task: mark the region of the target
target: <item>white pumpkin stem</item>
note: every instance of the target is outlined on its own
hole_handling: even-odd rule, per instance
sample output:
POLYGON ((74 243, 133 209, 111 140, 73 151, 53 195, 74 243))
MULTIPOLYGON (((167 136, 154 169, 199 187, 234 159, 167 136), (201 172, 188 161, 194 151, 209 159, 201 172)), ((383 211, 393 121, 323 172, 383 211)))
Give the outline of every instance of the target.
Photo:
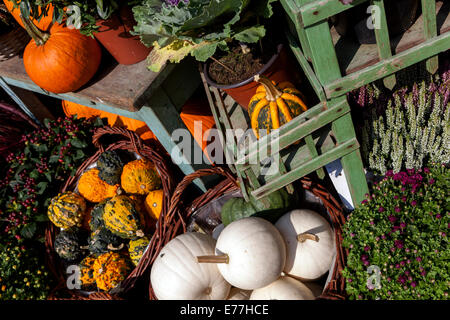
POLYGON ((219 255, 201 256, 197 256, 197 262, 200 263, 224 263, 228 264, 229 262, 229 256, 226 254, 221 254, 223 255, 219 255))
POLYGON ((261 83, 264 87, 266 92, 266 99, 269 101, 275 101, 281 96, 283 92, 282 92, 274 85, 270 79, 263 75, 258 74, 254 76, 254 81, 261 83))
POLYGON ((316 235, 309 233, 302 233, 298 235, 297 236, 297 240, 302 243, 306 241, 307 240, 312 240, 318 242, 319 242, 319 237, 316 235))
POLYGON ((115 247, 111 244, 108 244, 107 249, 110 250, 114 251, 118 251, 122 249, 123 249, 124 245, 123 243, 118 246, 120 247, 115 247))

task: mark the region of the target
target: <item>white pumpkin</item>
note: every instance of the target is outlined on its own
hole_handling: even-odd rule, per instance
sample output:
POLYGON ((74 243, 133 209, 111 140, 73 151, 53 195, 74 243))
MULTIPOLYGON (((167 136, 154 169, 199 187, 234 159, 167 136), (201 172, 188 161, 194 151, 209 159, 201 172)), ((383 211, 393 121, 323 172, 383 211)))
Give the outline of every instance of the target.
POLYGON ((277 221, 275 225, 285 240, 287 249, 287 254, 284 272, 289 275, 304 280, 316 280, 326 273, 330 268, 335 254, 334 233, 328 221, 315 211, 304 209, 297 209, 289 212, 284 215, 277 221))
POLYGON ((191 232, 179 235, 166 244, 162 249, 153 264, 151 271, 151 281, 152 287, 156 296, 159 300, 224 300, 228 297, 231 286, 223 278, 215 264, 199 264, 196 257, 200 255, 213 255, 216 242, 211 236, 204 234, 191 232))
POLYGON ((324 289, 323 285, 321 285, 315 282, 303 282, 303 284, 309 288, 312 292, 315 298, 316 298, 323 294, 322 293, 324 289))
POLYGON ((252 291, 248 290, 243 290, 239 288, 233 287, 232 289, 231 287, 230 293, 227 299, 228 300, 249 300, 250 296, 252 291))
POLYGON ((267 286, 253 291, 250 297, 250 300, 314 300, 315 298, 313 292, 304 284, 298 280, 288 276, 282 276, 272 283, 267 286))
POLYGON ((228 283, 236 287, 246 290, 251 290, 263 287, 271 283, 279 277, 284 267, 286 256, 286 248, 283 238, 274 225, 264 219, 255 217, 247 217, 235 221, 226 226, 220 234, 217 241, 215 252, 217 256, 209 257, 198 257, 200 262, 218 263, 219 270, 228 283))

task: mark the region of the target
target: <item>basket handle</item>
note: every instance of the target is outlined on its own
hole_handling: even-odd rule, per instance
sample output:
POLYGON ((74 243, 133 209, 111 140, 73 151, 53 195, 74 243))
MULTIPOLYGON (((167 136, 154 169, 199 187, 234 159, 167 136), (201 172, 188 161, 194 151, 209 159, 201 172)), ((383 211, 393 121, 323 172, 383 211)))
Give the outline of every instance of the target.
POLYGON ((93 136, 92 142, 102 153, 106 148, 100 141, 101 138, 106 135, 121 135, 133 145, 133 148, 137 154, 141 155, 140 151, 143 147, 143 142, 141 138, 133 131, 119 127, 115 127, 106 126, 95 129, 93 136))

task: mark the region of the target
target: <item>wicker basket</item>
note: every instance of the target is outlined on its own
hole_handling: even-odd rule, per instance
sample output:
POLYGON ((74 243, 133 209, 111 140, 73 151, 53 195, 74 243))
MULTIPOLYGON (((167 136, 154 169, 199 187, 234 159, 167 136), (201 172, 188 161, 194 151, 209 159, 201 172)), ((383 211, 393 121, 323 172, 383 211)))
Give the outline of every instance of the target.
POLYGON ((17 23, 17 27, 8 33, 0 35, 0 62, 7 60, 15 56, 20 54, 24 49, 31 39, 27 33, 17 23))
MULTIPOLYGON (((145 266, 150 272, 150 266, 156 258, 162 248, 162 246, 179 234, 187 232, 187 223, 193 213, 205 205, 227 194, 240 190, 235 178, 228 170, 217 167, 213 168, 199 170, 185 177, 178 185, 174 192, 171 200, 169 209, 165 217, 164 229, 161 234, 162 240, 158 243, 158 247, 153 247, 145 256, 145 266), (226 178, 216 186, 197 198, 191 203, 183 203, 182 196, 187 187, 196 179, 207 175, 221 175, 226 178)), ((329 215, 329 219, 335 233, 336 249, 336 257, 322 294, 318 299, 337 300, 341 300, 345 299, 345 280, 341 273, 345 265, 345 252, 341 246, 342 240, 342 233, 341 228, 345 221, 342 208, 333 196, 322 186, 307 177, 303 177, 300 181, 304 189, 309 191, 320 200, 321 204, 329 215)), ((157 299, 154 293, 150 282, 149 287, 149 295, 151 299, 157 299)))
MULTIPOLYGON (((162 156, 164 153, 162 147, 155 143, 155 145, 145 144, 134 132, 121 128, 113 128, 106 126, 96 130, 93 135, 93 143, 98 149, 94 155, 84 161, 74 176, 70 177, 60 191, 63 192, 75 189, 78 179, 85 170, 91 165, 95 163, 102 152, 112 150, 121 150, 136 154, 153 162, 162 178, 162 188, 164 192, 164 200, 162 206, 161 217, 164 217, 169 205, 170 197, 175 186, 175 181, 173 177, 172 168, 167 164, 171 161, 162 156), (102 143, 101 138, 110 138, 117 135, 120 137, 106 147, 102 143)), ((144 273, 146 265, 141 261, 121 284, 117 294, 110 294, 102 292, 96 292, 85 294, 76 290, 68 290, 66 286, 66 282, 62 266, 62 262, 57 255, 54 248, 54 241, 59 229, 50 222, 46 232, 46 251, 47 263, 51 271, 57 279, 57 285, 48 298, 52 300, 61 299, 56 297, 55 292, 63 292, 67 294, 70 300, 119 300, 132 289, 136 283, 144 273)), ((157 231, 150 238, 150 247, 159 247, 161 239, 157 231)))

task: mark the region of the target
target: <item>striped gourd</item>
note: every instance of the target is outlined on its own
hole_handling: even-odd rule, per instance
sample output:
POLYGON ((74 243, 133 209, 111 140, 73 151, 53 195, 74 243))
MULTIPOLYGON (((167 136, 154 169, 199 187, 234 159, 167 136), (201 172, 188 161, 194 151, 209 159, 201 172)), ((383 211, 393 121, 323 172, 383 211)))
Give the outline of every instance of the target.
POLYGON ((134 265, 137 266, 137 265, 142 257, 150 241, 147 237, 142 237, 142 238, 135 240, 130 240, 128 249, 130 257, 134 265))
POLYGON ((57 227, 67 229, 75 226, 80 227, 82 226, 83 216, 86 210, 86 204, 84 199, 79 195, 73 192, 69 191, 62 193, 58 194, 56 197, 52 198, 51 202, 48 208, 48 216, 51 222, 57 227))
POLYGON ((265 129, 267 133, 278 128, 291 120, 303 112, 307 110, 303 95, 288 82, 284 82, 277 85, 264 76, 257 75, 254 80, 262 84, 257 89, 255 94, 249 102, 248 110, 251 122, 251 126, 257 138, 259 139, 261 130, 265 129))
POLYGON ((151 161, 144 159, 138 159, 140 160, 135 160, 128 163, 124 166, 121 177, 121 185, 123 189, 126 193, 146 195, 153 190, 159 189, 161 185, 161 179, 154 165, 151 161))
POLYGON ((119 195, 110 199, 105 205, 103 219, 106 227, 114 234, 120 237, 128 239, 136 239, 144 236, 143 228, 142 217, 136 207, 134 201, 125 195, 119 195))
POLYGON ((89 226, 91 231, 93 232, 99 229, 104 226, 103 215, 104 211, 104 207, 106 203, 110 198, 107 199, 95 205, 90 214, 91 216, 89 222, 89 226))

